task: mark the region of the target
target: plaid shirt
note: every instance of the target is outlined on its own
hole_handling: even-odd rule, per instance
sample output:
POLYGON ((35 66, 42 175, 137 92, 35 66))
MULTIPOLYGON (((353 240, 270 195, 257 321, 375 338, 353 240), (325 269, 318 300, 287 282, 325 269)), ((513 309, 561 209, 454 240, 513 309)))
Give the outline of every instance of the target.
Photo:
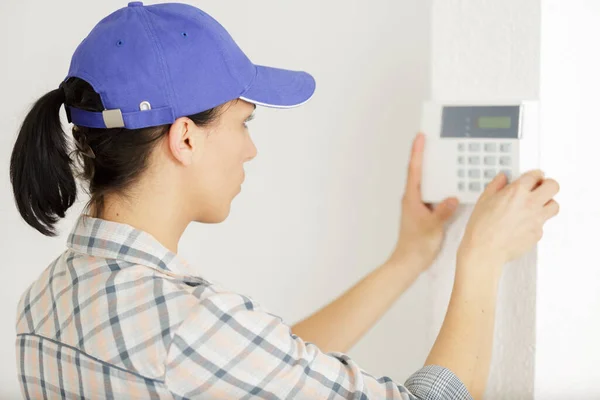
POLYGON ((193 274, 191 267, 148 234, 126 225, 82 216, 69 236, 68 247, 23 294, 17 310, 17 364, 23 397, 30 399, 246 399, 255 398, 278 399, 407 399, 448 400, 471 399, 465 387, 450 370, 437 366, 427 366, 411 376, 404 387, 386 377, 376 378, 363 371, 348 356, 338 353, 323 353, 315 346, 294 335, 282 319, 269 313, 249 297, 232 292, 193 274))

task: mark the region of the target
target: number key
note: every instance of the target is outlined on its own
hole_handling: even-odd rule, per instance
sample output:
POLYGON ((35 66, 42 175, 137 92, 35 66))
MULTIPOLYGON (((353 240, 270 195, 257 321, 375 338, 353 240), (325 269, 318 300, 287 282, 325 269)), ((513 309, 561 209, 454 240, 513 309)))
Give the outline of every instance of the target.
POLYGON ((478 169, 472 169, 470 170, 469 171, 469 178, 480 178, 481 176, 481 171, 478 169))
POLYGON ((496 165, 496 157, 490 156, 486 156, 484 159, 484 163, 485 165, 489 165, 491 166, 496 165))
POLYGON ((497 143, 486 143, 484 147, 485 152, 496 152, 497 147, 496 144, 497 143))
POLYGON ((471 182, 469 185, 469 190, 472 191, 477 192, 481 191, 481 184, 478 182, 471 182))
POLYGON ((469 158, 469 164, 472 165, 480 165, 481 159, 480 161, 480 157, 474 156, 470 157, 469 158))
POLYGON ((500 157, 499 163, 503 166, 510 166, 512 162, 511 157, 505 156, 504 157, 500 157))
POLYGON ((479 143, 470 143, 469 146, 469 151, 474 152, 476 152, 480 151, 481 147, 479 143))
POLYGON ((490 179, 494 178, 496 175, 496 171, 492 169, 487 169, 489 170, 485 170, 484 175, 485 178, 490 179))

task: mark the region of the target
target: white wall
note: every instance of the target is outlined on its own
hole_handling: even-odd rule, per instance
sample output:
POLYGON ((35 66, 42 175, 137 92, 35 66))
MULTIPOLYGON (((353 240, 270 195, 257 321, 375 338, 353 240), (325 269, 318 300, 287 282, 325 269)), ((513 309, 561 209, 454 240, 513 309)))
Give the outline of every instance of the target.
MULTIPOLYGON (((541 105, 541 166, 548 175, 557 178, 563 187, 558 199, 562 213, 546 227, 544 238, 535 252, 508 267, 504 275, 500 295, 491 373, 486 399, 600 399, 598 360, 600 356, 600 289, 600 271, 597 260, 597 225, 600 220, 597 179, 598 164, 597 150, 600 145, 598 122, 598 94, 600 90, 600 57, 597 43, 600 36, 600 4, 593 0, 562 1, 558 0, 434 0, 432 24, 432 97, 438 99, 463 100, 475 99, 504 100, 539 97, 541 105)), ((430 328, 430 341, 437 333, 446 308, 451 288, 452 260, 470 210, 465 208, 450 229, 447 242, 439 263, 432 268, 429 279, 433 302, 434 322, 430 328)))
MULTIPOLYGON (((221 21, 255 62, 309 70, 318 80, 317 96, 303 108, 287 111, 260 110, 251 128, 260 154, 249 166, 243 192, 235 201, 231 218, 221 226, 191 226, 181 242, 181 253, 198 266, 199 273, 248 294, 292 323, 322 306, 385 260, 396 239, 409 143, 418 126, 419 105, 426 96, 429 83, 430 0, 389 0, 367 3, 357 0, 284 2, 276 0, 257 1, 193 1, 221 21)), ((45 238, 22 223, 13 203, 8 178, 8 163, 16 132, 25 114, 27 104, 58 85, 67 71, 72 51, 96 22, 115 9, 125 5, 126 1, 106 0, 99 2, 68 0, 45 2, 33 0, 1 0, 0 5, 0 47, 4 56, 0 66, 3 94, 0 98, 0 233, 5 283, 0 295, 1 312, 0 341, 0 398, 18 398, 18 388, 14 363, 14 322, 16 302, 27 286, 64 247, 65 238, 79 209, 74 210, 62 225, 60 238, 45 238)), ((366 370, 402 381, 423 364, 430 346, 425 334, 431 321, 425 280, 420 280, 351 353, 366 370)))
MULTIPOLYGON (((473 101, 503 101, 535 99, 539 96, 539 67, 540 13, 539 0, 433 0, 432 25, 432 98, 436 100, 473 101)), ((498 303, 493 356, 486 398, 492 400, 523 400, 532 398, 534 375, 536 254, 530 255, 506 267, 501 284, 498 303)), ((472 208, 463 206, 460 213, 448 231, 447 242, 439 259, 430 272, 428 278, 433 304, 433 323, 429 329, 429 343, 433 343, 443 321, 451 293, 456 251, 472 208)))
POLYGON ((598 259, 598 225, 600 221, 598 176, 599 168, 597 150, 600 146, 600 129, 598 124, 600 81, 600 54, 598 50, 598 39, 600 35, 600 3, 595 0, 542 0, 541 98, 543 102, 542 113, 542 165, 548 173, 559 178, 562 185, 562 192, 559 197, 561 216, 549 226, 539 247, 539 258, 537 306, 537 340, 535 386, 535 400, 576 399, 600 399, 600 370, 597 365, 600 358, 600 271, 598 259))

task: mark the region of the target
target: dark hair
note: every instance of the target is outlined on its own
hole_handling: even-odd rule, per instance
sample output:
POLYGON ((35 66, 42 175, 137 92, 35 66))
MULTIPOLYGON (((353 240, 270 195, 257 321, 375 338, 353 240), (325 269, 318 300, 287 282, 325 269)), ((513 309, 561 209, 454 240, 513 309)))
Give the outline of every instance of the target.
MULTIPOLYGON (((73 204, 77 196, 76 176, 81 177, 87 184, 91 198, 88 207, 100 218, 102 214, 105 196, 110 193, 125 194, 126 190, 147 167, 150 153, 161 138, 167 134, 171 125, 131 130, 123 128, 100 129, 74 126, 72 130, 74 142, 67 137, 62 127, 59 114, 62 104, 90 111, 99 112, 105 110, 99 94, 95 92, 90 84, 80 78, 69 78, 59 88, 44 95, 32 106, 21 127, 11 156, 10 177, 17 207, 22 217, 29 225, 48 236, 56 235, 54 225, 73 204)), ((206 126, 218 117, 220 106, 188 117, 199 126, 206 126)))

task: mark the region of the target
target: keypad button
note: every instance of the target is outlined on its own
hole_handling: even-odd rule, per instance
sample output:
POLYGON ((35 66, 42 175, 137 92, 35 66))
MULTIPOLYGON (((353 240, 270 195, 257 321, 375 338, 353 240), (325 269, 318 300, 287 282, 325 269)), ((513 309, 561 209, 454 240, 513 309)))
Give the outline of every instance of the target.
POLYGON ((463 182, 459 182, 458 185, 458 190, 462 192, 465 191, 465 183, 463 182))
POLYGON ((481 191, 481 183, 479 182, 471 182, 469 185, 469 190, 474 192, 478 192, 481 191))
POLYGON ((485 152, 495 152, 497 151, 497 147, 496 143, 486 143, 484 147, 485 152))
POLYGON ((484 159, 484 164, 487 165, 492 166, 496 165, 496 157, 490 156, 486 156, 484 159))
POLYGON ((460 165, 464 165, 465 163, 465 157, 461 156, 459 156, 457 160, 458 164, 460 165))
POLYGON ((465 143, 459 143, 457 146, 459 152, 464 152, 466 150, 466 146, 465 143))
POLYGON ((504 143, 500 145, 500 152, 505 153, 509 153, 512 151, 512 147, 510 143, 504 143))
POLYGON ((478 169, 472 169, 470 170, 469 171, 469 178, 480 178, 481 176, 481 171, 478 169))
POLYGON ((500 165, 504 166, 508 166, 511 165, 512 162, 511 157, 503 156, 505 157, 500 157, 499 161, 500 165))
POLYGON ((469 157, 469 161, 468 159, 470 165, 480 165, 481 159, 480 161, 480 157, 474 156, 469 157))
POLYGON ((465 176, 465 170, 463 169, 459 169, 458 172, 458 177, 460 178, 464 178, 465 176))
POLYGON ((484 171, 484 177, 488 179, 491 179, 495 177, 496 175, 496 171, 492 169, 488 169, 484 171))
POLYGON ((509 181, 512 179, 512 171, 508 170, 503 170, 499 172, 503 173, 507 177, 509 181))
POLYGON ((479 152, 481 150, 481 146, 480 143, 470 143, 469 146, 469 151, 474 152, 479 152))

